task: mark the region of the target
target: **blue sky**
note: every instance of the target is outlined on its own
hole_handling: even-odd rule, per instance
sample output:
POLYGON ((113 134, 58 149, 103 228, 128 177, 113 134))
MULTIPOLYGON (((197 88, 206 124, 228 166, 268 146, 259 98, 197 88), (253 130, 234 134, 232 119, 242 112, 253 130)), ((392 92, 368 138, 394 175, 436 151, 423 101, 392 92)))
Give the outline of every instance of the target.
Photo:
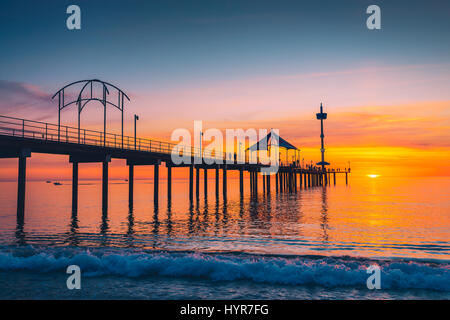
POLYGON ((448 39, 450 3, 445 1, 205 1, 3 1, 0 21, 2 49, 0 53, 1 78, 5 80, 40 84, 50 89, 73 80, 95 77, 104 78, 134 90, 153 88, 181 87, 191 84, 259 76, 335 71, 366 66, 407 65, 449 62, 450 43, 448 39), (66 8, 70 4, 79 4, 82 12, 82 31, 70 31, 65 28, 66 8), (365 25, 367 5, 376 3, 382 8, 382 30, 368 31, 365 25))

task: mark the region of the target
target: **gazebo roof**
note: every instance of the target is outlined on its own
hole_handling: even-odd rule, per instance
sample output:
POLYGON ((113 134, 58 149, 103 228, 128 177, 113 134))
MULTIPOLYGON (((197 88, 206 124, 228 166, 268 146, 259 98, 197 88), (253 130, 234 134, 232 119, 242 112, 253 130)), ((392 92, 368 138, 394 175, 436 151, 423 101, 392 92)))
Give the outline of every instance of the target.
POLYGON ((267 136, 262 139, 255 144, 246 149, 252 151, 264 150, 267 150, 269 144, 270 146, 271 142, 272 137, 277 138, 278 138, 278 144, 279 148, 290 149, 298 150, 299 149, 281 137, 271 130, 267 135, 267 136))

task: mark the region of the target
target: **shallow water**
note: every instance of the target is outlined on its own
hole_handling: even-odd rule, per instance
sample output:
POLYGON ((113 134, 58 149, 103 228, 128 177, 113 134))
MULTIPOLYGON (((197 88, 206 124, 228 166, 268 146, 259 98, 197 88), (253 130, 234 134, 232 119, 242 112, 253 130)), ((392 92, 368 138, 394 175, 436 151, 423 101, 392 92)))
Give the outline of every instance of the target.
MULTIPOLYGON (((292 194, 276 194, 273 182, 271 196, 263 194, 260 180, 259 197, 239 196, 238 180, 229 179, 227 201, 216 200, 214 179, 208 180, 208 196, 204 198, 202 178, 199 200, 189 205, 187 180, 174 180, 171 204, 165 198, 166 184, 161 182, 159 206, 155 211, 153 204, 152 181, 136 180, 133 210, 128 209, 128 184, 123 181, 110 181, 109 209, 106 215, 101 213, 101 181, 80 181, 78 213, 71 212, 71 183, 62 181, 62 186, 41 182, 27 182, 25 219, 22 224, 16 220, 16 182, 0 182, 0 298, 9 298, 224 298, 300 299, 305 298, 449 298, 450 288, 450 221, 449 178, 380 178, 352 178, 348 186, 339 179, 336 186, 302 190, 292 194), (65 288, 65 267, 72 263, 80 265, 83 273, 83 289, 76 293, 65 288), (366 288, 367 268, 371 264, 380 264, 382 272, 382 290, 371 291, 366 288)), ((246 183, 245 192, 250 188, 246 183)))

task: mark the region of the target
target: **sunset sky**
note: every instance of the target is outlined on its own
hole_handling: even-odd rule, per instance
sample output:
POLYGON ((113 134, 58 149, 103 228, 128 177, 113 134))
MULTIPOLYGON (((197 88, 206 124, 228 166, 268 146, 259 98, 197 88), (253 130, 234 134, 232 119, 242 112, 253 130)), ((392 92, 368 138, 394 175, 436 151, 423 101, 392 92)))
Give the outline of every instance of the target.
MULTIPOLYGON (((320 160, 320 123, 314 118, 322 101, 328 116, 325 126, 326 159, 336 167, 345 167, 350 160, 354 175, 408 176, 450 176, 450 39, 450 1, 243 1, 19 1, 3 4, 0 13, 0 114, 48 122, 57 123, 57 103, 50 98, 62 86, 76 80, 98 78, 116 85, 132 98, 125 106, 125 134, 133 135, 133 114, 139 114, 138 136, 168 140, 173 130, 179 128, 193 129, 193 120, 202 120, 205 128, 279 128, 281 136, 301 149, 306 162, 320 160), (77 3, 81 9, 82 30, 69 31, 66 27, 66 7, 77 3), (382 30, 366 29, 366 9, 371 3, 381 6, 382 30)), ((67 157, 33 154, 27 172, 29 179, 66 179, 71 173, 67 157)), ((82 127, 102 130, 102 106, 93 102, 82 116, 82 127)), ((16 180, 17 159, 1 159, 0 164, 0 180, 16 180)), ((120 113, 110 108, 108 115, 109 131, 120 133, 120 113)), ((124 161, 114 161, 111 178, 127 177, 124 161)), ((100 165, 87 165, 89 169, 79 172, 84 179, 100 177, 100 165)), ((73 107, 63 112, 63 124, 76 124, 76 111, 73 107)), ((151 174, 143 170, 141 178, 151 174)))

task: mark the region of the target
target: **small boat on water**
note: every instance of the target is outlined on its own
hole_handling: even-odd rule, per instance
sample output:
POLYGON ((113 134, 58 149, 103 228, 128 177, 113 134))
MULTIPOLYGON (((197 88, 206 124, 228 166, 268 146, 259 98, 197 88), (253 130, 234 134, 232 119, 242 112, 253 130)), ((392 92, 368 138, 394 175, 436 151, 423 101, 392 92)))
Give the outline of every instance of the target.
POLYGON ((54 182, 53 184, 57 186, 59 185, 63 185, 59 182, 54 182))
POLYGON ((46 181, 46 183, 51 183, 51 181, 46 181))

